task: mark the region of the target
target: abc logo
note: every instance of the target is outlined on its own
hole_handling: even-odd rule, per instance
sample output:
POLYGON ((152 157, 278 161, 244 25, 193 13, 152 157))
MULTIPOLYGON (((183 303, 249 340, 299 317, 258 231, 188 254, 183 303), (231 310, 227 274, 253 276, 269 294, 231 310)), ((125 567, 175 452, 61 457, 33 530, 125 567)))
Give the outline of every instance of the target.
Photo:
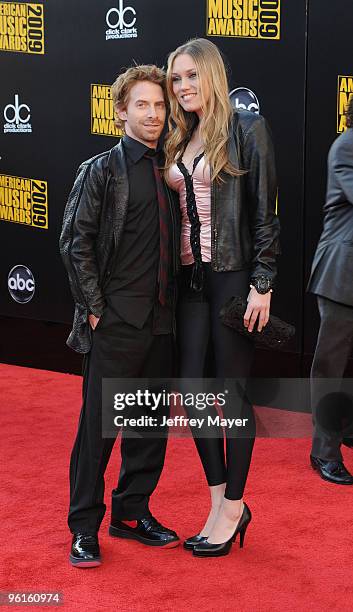
POLYGON ((231 91, 229 95, 233 107, 237 110, 247 110, 259 114, 260 110, 260 106, 257 97, 254 92, 249 89, 245 87, 240 87, 231 91))
POLYGON ((32 272, 25 265, 17 265, 12 268, 8 276, 8 287, 11 297, 17 302, 22 304, 27 303, 33 298, 35 290, 35 281, 32 272))
POLYGON ((15 93, 15 104, 8 104, 4 109, 4 118, 7 123, 16 123, 17 125, 20 123, 27 123, 30 118, 30 109, 28 105, 24 104, 19 104, 19 95, 15 93), (27 115, 23 116, 26 111, 27 111, 27 115), (20 115, 22 111, 22 116, 20 115), (24 112, 21 110, 24 109, 24 112))
POLYGON ((109 28, 114 29, 132 28, 136 21, 136 13, 135 9, 129 6, 124 8, 123 0, 119 0, 119 8, 112 8, 107 12, 106 17, 106 22, 109 28), (125 21, 125 15, 130 12, 133 16, 130 22, 125 21), (112 21, 114 13, 115 15, 116 22, 112 21))

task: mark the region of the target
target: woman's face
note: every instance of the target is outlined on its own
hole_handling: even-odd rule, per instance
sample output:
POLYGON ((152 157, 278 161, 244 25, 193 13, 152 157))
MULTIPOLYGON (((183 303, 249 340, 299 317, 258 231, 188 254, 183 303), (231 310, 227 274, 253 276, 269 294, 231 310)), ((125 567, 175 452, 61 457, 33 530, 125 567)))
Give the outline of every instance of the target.
MULTIPOLYGON (((200 116, 202 113, 202 104, 200 86, 200 79, 193 58, 187 54, 180 54, 175 59, 173 63, 171 76, 172 80, 173 92, 182 108, 187 112, 195 112, 200 116)), ((204 98, 208 99, 208 87, 204 82, 203 87, 204 98)))

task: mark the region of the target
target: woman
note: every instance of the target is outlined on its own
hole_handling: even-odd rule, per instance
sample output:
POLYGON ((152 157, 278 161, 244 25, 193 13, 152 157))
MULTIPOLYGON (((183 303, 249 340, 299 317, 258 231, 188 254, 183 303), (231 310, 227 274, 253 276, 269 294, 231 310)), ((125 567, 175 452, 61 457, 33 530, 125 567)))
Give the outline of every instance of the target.
MULTIPOLYGON (((224 64, 216 45, 205 39, 194 39, 177 48, 168 58, 167 86, 170 103, 169 131, 165 146, 166 159, 165 176, 169 185, 179 193, 182 224, 181 239, 181 259, 182 267, 178 321, 180 357, 180 376, 184 378, 203 378, 209 338, 212 343, 217 377, 248 377, 253 357, 253 342, 220 323, 219 310, 229 298, 237 295, 249 300, 243 323, 251 333, 256 323, 259 331, 268 323, 272 287, 276 272, 275 257, 279 250, 278 244, 279 224, 275 212, 276 188, 275 163, 271 139, 266 122, 261 116, 245 111, 239 114, 231 108, 224 64)), ((250 510, 243 501, 243 493, 249 469, 255 434, 255 422, 252 407, 244 398, 241 402, 241 416, 247 424, 239 436, 234 437, 234 430, 226 429, 226 457, 224 453, 223 431, 204 432, 194 437, 210 490, 211 509, 201 532, 185 541, 184 547, 193 551, 194 556, 218 556, 228 554, 238 533, 242 547, 246 529, 251 519, 250 510)), ((230 407, 223 407, 224 417, 232 416, 230 407)), ((239 410, 239 402, 232 410, 239 410)))

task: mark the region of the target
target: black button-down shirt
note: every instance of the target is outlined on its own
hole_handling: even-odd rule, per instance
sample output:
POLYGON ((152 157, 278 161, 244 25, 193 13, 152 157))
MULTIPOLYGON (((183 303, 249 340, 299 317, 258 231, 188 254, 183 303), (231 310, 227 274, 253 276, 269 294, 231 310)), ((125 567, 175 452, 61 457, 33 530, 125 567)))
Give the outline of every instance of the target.
POLYGON ((112 272, 110 280, 105 293, 111 303, 122 317, 129 323, 139 328, 143 326, 153 309, 154 333, 170 333, 172 328, 171 309, 169 305, 162 308, 158 301, 159 234, 159 210, 156 186, 152 162, 144 154, 154 154, 154 151, 135 139, 125 135, 123 139, 123 145, 126 155, 129 184, 129 194, 128 209, 122 239, 112 272))

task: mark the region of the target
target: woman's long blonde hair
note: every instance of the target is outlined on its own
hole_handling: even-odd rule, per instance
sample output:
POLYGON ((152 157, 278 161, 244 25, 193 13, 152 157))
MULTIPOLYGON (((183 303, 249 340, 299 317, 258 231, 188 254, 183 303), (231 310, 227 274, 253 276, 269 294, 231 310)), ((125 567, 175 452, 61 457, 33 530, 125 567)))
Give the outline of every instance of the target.
POLYGON ((188 54, 194 60, 198 76, 203 113, 200 122, 200 136, 204 144, 205 161, 210 164, 212 180, 223 181, 219 173, 223 172, 236 177, 244 172, 233 166, 229 160, 227 148, 230 132, 233 109, 229 98, 227 77, 223 60, 217 46, 207 39, 198 38, 191 40, 180 46, 169 55, 167 73, 167 91, 170 103, 169 131, 166 137, 165 150, 166 159, 165 163, 166 177, 168 176, 168 170, 183 152, 198 122, 197 114, 184 111, 173 92, 172 71, 175 58, 182 54, 188 54), (205 84, 210 94, 206 102, 205 95, 205 84))

